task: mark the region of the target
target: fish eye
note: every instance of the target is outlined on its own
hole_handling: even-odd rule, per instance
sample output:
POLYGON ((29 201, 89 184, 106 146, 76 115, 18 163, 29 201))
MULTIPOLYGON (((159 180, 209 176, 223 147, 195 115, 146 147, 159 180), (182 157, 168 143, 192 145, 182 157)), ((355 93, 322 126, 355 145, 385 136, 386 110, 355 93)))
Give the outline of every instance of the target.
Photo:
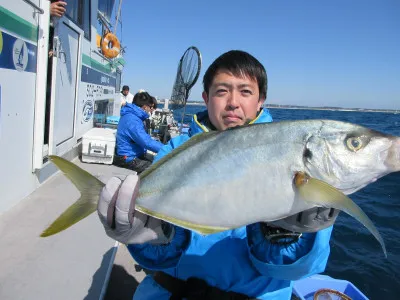
POLYGON ((356 152, 357 151, 361 149, 363 145, 361 139, 358 137, 349 137, 346 142, 347 147, 352 151, 356 152))

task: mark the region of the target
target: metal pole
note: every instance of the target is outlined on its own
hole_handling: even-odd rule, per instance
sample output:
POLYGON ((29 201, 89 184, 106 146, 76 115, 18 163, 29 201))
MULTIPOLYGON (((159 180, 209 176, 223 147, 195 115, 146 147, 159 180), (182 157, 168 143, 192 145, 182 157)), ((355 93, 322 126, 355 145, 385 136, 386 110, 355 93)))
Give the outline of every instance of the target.
POLYGON ((186 109, 186 105, 188 97, 189 97, 187 87, 185 87, 185 101, 182 114, 181 123, 180 130, 179 128, 180 133, 182 133, 183 127, 184 118, 186 109))
POLYGON ((122 0, 120 0, 119 3, 118 12, 116 17, 116 21, 114 29, 114 35, 116 35, 117 28, 119 16, 120 14, 122 4, 122 0))
POLYGON ((40 13, 38 14, 44 14, 44 10, 37 6, 36 4, 29 0, 22 0, 25 2, 29 4, 30 5, 40 13))

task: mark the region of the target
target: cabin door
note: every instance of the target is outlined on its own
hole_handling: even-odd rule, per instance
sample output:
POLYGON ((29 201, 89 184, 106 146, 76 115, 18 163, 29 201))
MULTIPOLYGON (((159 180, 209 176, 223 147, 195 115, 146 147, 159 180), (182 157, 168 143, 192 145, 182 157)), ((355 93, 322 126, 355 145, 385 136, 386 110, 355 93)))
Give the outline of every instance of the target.
POLYGON ((52 122, 50 126, 51 130, 50 137, 51 141, 49 147, 49 154, 55 154, 62 155, 67 148, 68 141, 74 137, 74 123, 76 112, 77 82, 77 77, 79 50, 79 45, 80 37, 79 33, 61 20, 55 30, 54 38, 55 50, 55 57, 53 69, 52 122))

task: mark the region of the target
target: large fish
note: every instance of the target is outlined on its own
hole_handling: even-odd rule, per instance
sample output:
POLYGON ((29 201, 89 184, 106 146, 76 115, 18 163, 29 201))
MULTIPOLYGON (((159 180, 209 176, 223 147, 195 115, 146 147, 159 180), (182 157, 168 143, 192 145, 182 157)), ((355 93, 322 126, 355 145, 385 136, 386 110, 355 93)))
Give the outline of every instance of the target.
MULTIPOLYGON (((362 188, 386 174, 400 170, 400 138, 388 135, 353 124, 329 120, 309 120, 305 121, 289 121, 249 125, 224 131, 198 134, 157 162, 140 175, 140 187, 135 209, 141 212, 202 234, 209 234, 234 228, 257 222, 278 220, 316 206, 336 208, 349 214, 366 226, 380 243, 386 256, 384 243, 375 226, 358 206, 346 196, 362 188)), ((95 211, 103 183, 74 164, 56 156, 50 156, 52 160, 76 186, 81 191, 81 198, 61 215, 41 236, 49 236, 65 229, 95 211)))

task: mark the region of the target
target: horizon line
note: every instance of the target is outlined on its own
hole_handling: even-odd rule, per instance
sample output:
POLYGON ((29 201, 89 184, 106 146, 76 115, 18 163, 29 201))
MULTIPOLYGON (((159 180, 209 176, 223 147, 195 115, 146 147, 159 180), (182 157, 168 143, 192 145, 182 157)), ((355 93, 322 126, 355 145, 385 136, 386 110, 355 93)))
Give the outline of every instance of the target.
MULTIPOLYGON (((389 109, 367 108, 349 108, 345 107, 329 106, 315 106, 299 105, 281 104, 277 104, 270 103, 266 104, 263 104, 263 107, 268 108, 282 108, 291 109, 289 108, 296 109, 310 109, 329 110, 333 110, 354 111, 369 111, 390 112, 394 112, 399 113, 400 109, 389 109)), ((187 103, 189 105, 193 105, 193 104, 206 106, 205 105, 203 101, 193 100, 188 100, 187 103)), ((158 99, 159 103, 164 103, 166 99, 158 99)))

